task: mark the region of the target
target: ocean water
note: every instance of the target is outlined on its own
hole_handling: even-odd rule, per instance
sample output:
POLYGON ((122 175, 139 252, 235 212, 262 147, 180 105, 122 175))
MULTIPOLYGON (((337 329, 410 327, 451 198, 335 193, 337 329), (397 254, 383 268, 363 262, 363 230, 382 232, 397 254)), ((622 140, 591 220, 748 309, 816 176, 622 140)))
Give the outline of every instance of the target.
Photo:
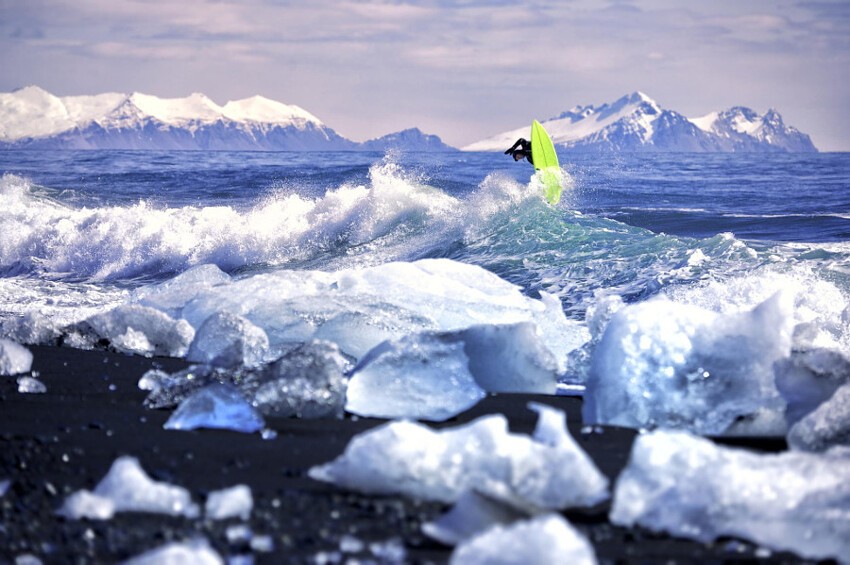
POLYGON ((19 341, 50 341, 66 326, 119 305, 199 265, 215 265, 235 280, 250 280, 271 274, 365 269, 389 263, 439 257, 481 267, 520 288, 523 294, 534 299, 544 292, 558 297, 567 318, 583 324, 602 298, 616 295, 629 304, 660 294, 717 311, 752 308, 778 289, 791 287, 803 297, 828 296, 827 303, 807 306, 822 324, 833 324, 846 309, 850 285, 850 154, 755 154, 561 155, 566 178, 562 202, 555 208, 544 203, 529 166, 499 154, 172 152, 89 151, 47 152, 0 151, 0 329, 19 341))

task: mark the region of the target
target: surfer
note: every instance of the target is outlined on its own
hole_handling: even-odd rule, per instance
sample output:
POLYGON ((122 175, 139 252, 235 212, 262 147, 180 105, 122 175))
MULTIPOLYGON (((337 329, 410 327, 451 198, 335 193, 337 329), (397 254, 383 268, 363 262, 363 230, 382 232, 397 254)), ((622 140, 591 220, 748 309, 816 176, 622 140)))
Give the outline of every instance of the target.
POLYGON ((531 143, 524 138, 520 138, 513 144, 514 145, 503 153, 512 155, 515 161, 518 161, 524 158, 528 160, 529 163, 533 164, 531 148, 531 143))

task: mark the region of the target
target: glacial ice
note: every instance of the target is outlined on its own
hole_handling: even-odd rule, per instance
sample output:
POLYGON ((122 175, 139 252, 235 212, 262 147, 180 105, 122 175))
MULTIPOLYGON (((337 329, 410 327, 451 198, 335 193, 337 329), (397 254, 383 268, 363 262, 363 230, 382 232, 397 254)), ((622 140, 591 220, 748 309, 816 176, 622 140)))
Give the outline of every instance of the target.
POLYGON ((185 564, 200 565, 224 565, 224 561, 204 537, 185 542, 172 542, 132 558, 125 562, 124 565, 181 565, 185 564))
POLYGON ((372 350, 355 370, 349 382, 345 407, 346 411, 363 416, 386 418, 405 418, 444 421, 470 408, 485 396, 485 392, 476 382, 469 369, 469 360, 465 354, 463 343, 442 340, 438 334, 418 334, 405 337, 393 342, 385 342, 372 350))
POLYGON ((132 301, 140 305, 155 308, 162 311, 172 318, 179 318, 185 305, 200 294, 213 288, 228 285, 231 281, 231 277, 214 264, 205 264, 190 268, 170 280, 154 285, 143 286, 133 292, 132 301))
POLYGON ((502 500, 511 500, 516 507, 555 509, 579 506, 591 506, 607 498, 607 480, 568 433, 563 411, 533 403, 528 406, 539 413, 538 425, 533 437, 509 433, 505 416, 499 415, 485 416, 463 426, 434 431, 424 425, 402 420, 388 423, 354 437, 342 455, 330 463, 312 468, 308 474, 314 479, 334 483, 341 487, 373 494, 401 494, 417 498, 447 502, 455 502, 464 491, 473 488, 502 500))
POLYGON ((610 517, 613 523, 628 527, 638 524, 650 529, 706 542, 725 536, 740 537, 776 550, 789 550, 808 558, 823 559, 834 558, 850 564, 850 460, 850 448, 838 447, 821 454, 790 451, 777 454, 759 454, 740 449, 716 446, 711 440, 676 431, 657 431, 638 436, 634 444, 628 465, 617 480, 610 517))
POLYGON ((450 559, 451 565, 508 564, 546 565, 557 563, 566 563, 580 565, 596 565, 595 553, 589 541, 561 516, 557 514, 550 513, 504 526, 497 525, 457 546, 450 559))
POLYGON ((348 389, 346 410, 354 414, 386 418, 408 418, 441 421, 465 411, 485 396, 485 392, 516 392, 554 394, 557 386, 558 366, 553 354, 540 342, 535 325, 528 322, 506 325, 479 325, 454 332, 412 334, 393 341, 382 343, 367 353, 353 370, 348 389))
POLYGON ((822 451, 837 445, 850 446, 850 381, 835 391, 831 397, 811 412, 795 423, 790 429, 787 436, 787 440, 790 447, 797 450, 810 451, 822 451))
POLYGON ((765 409, 780 410, 785 406, 774 384, 774 363, 789 356, 794 325, 793 304, 789 295, 779 292, 749 312, 719 314, 693 306, 673 303, 661 297, 625 307, 613 314, 592 356, 583 409, 584 421, 590 424, 610 424, 638 428, 668 427, 688 429, 703 434, 722 434, 738 418, 765 409))
POLYGON ((92 492, 85 490, 78 491, 67 498, 59 513, 70 519, 90 518, 95 519, 110 519, 115 512, 141 512, 156 513, 193 518, 199 517, 199 508, 192 501, 189 492, 184 488, 153 480, 145 473, 136 457, 122 456, 115 460, 110 469, 92 492))
POLYGON ((192 430, 200 428, 223 429, 247 433, 254 433, 264 428, 265 422, 252 406, 237 389, 229 385, 218 383, 213 383, 196 391, 181 402, 179 406, 164 425, 164 429, 179 430, 192 430))
POLYGON ((253 499, 251 489, 246 485, 238 485, 225 489, 211 492, 208 497, 205 506, 205 515, 207 519, 216 520, 221 520, 231 518, 239 518, 243 520, 249 520, 253 507, 253 499))
POLYGON ((850 359, 842 352, 831 349, 818 348, 809 350, 793 352, 791 356, 777 363, 775 380, 777 388, 787 403, 785 415, 789 425, 793 425, 826 401, 843 385, 850 382, 850 359))
POLYGON ((28 376, 22 376, 17 378, 18 390, 19 393, 39 394, 48 392, 46 386, 38 379, 28 376))
POLYGON ((149 371, 139 380, 139 387, 150 391, 144 402, 145 407, 157 409, 175 407, 196 391, 214 383, 225 384, 236 388, 255 409, 265 416, 318 418, 339 416, 343 415, 347 382, 344 373, 349 364, 335 344, 329 342, 311 341, 290 350, 274 362, 251 368, 246 367, 225 370, 207 365, 195 365, 170 375, 156 370, 149 371))
POLYGON ((245 318, 267 333, 272 350, 316 339, 328 340, 338 344, 344 354, 358 359, 383 341, 398 339, 407 334, 428 331, 456 331, 480 324, 511 324, 521 322, 533 322, 541 329, 540 338, 561 365, 565 365, 568 349, 585 339, 581 325, 566 319, 556 298, 536 300, 524 296, 518 287, 479 267, 447 259, 426 259, 413 262, 397 262, 357 269, 346 269, 333 273, 317 271, 282 271, 258 275, 202 289, 181 307, 170 303, 171 312, 179 311, 184 319, 196 328, 217 311, 227 311, 245 318))
POLYGON ((11 376, 30 372, 32 367, 33 355, 27 348, 13 341, 4 338, 0 338, 0 376, 11 376))
POLYGON ((187 361, 222 367, 255 366, 260 364, 268 354, 269 340, 265 332, 241 316, 222 311, 212 315, 203 323, 196 333, 186 356, 187 361))
POLYGON ((121 352, 150 356, 164 356, 181 357, 185 355, 194 335, 194 329, 183 319, 176 320, 157 309, 134 304, 125 304, 103 313, 97 314, 76 325, 70 332, 76 334, 75 342, 90 347, 104 341, 121 352))

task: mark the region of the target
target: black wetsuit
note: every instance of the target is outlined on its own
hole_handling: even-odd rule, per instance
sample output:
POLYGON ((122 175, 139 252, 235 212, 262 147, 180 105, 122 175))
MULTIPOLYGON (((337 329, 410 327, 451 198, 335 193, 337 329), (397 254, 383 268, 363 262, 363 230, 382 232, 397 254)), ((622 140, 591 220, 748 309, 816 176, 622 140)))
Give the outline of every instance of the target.
POLYGON ((533 166, 531 147, 531 143, 523 138, 519 138, 513 145, 512 147, 505 151, 505 154, 510 154, 513 156, 518 155, 522 158, 526 158, 533 166))

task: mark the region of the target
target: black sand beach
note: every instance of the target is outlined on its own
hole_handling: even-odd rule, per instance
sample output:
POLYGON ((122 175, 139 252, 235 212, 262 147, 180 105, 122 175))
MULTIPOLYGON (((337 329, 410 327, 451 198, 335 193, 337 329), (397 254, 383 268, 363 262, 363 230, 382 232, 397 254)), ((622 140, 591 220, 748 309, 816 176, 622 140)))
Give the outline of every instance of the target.
MULTIPOLYGON (((267 424, 279 434, 273 439, 224 431, 167 431, 161 428, 171 412, 146 410, 141 403, 147 393, 137 388, 138 379, 153 366, 172 372, 187 365, 179 359, 154 359, 53 347, 33 347, 33 370, 47 387, 47 394, 19 394, 14 377, 0 377, 0 480, 12 480, 8 491, 0 499, 0 563, 14 562, 17 557, 30 554, 47 563, 116 563, 169 542, 204 536, 222 556, 252 555, 257 563, 344 562, 350 558, 381 563, 391 559, 394 550, 403 544, 406 563, 446 563, 452 550, 428 539, 420 531, 421 524, 445 511, 444 505, 393 497, 375 497, 346 492, 306 477, 307 469, 337 457, 353 436, 384 421, 349 417, 342 420, 267 419, 267 424), (239 484, 249 485, 254 496, 254 509, 248 524, 255 535, 271 536, 273 551, 250 547, 245 539, 228 539, 227 529, 241 520, 214 521, 125 512, 108 521, 68 520, 56 515, 66 496, 82 488, 92 489, 120 455, 134 455, 151 477, 190 489, 194 501, 202 505, 209 492, 239 484), (350 544, 339 546, 344 535, 365 542, 358 552, 350 544)), ((727 539, 708 545, 612 526, 607 521, 608 504, 590 510, 566 512, 565 516, 591 540, 600 562, 673 563, 698 562, 803 562, 790 554, 767 552, 745 542, 727 539)), ((580 398, 521 395, 489 396, 472 410, 441 425, 454 426, 488 413, 505 413, 515 432, 531 433, 537 416, 525 407, 530 399, 566 410, 571 432, 612 482, 627 462, 635 431, 610 428, 591 435, 582 435, 580 398)), ((784 449, 784 442, 738 439, 735 443, 769 452, 784 449)))

